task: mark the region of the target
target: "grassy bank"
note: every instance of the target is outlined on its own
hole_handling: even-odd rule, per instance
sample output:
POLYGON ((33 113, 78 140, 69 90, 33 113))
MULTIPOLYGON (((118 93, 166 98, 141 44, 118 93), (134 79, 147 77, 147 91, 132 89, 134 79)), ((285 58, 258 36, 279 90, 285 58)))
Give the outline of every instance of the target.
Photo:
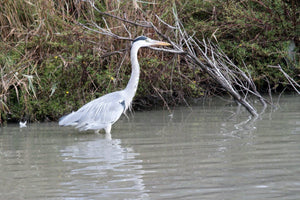
MULTIPOLYGON (((116 39, 88 31, 77 25, 77 21, 84 24, 94 21, 102 27, 110 28, 114 33, 127 36, 123 26, 112 18, 105 18, 93 10, 90 5, 85 2, 75 3, 69 0, 54 1, 49 0, 27 1, 18 0, 1 2, 0 13, 1 38, 0 43, 1 86, 0 91, 0 121, 25 119, 38 120, 56 120, 65 113, 76 109, 85 103, 102 95, 125 87, 130 76, 129 41, 116 39)), ((260 91, 267 91, 270 87, 275 91, 280 92, 288 83, 283 75, 275 69, 266 66, 280 64, 286 72, 295 79, 299 81, 300 68, 299 63, 299 4, 296 0, 286 1, 282 0, 268 1, 257 0, 237 1, 170 1, 160 3, 134 3, 130 1, 96 1, 96 5, 100 10, 123 18, 126 12, 126 18, 135 21, 146 19, 160 25, 155 15, 159 16, 169 24, 173 23, 172 10, 176 7, 178 15, 189 32, 194 32, 199 38, 206 37, 216 39, 225 52, 240 67, 246 65, 260 91)), ((141 79, 134 105, 136 109, 143 109, 156 105, 163 105, 164 101, 170 104, 182 103, 187 99, 210 95, 218 92, 218 85, 214 85, 212 80, 200 71, 187 67, 178 56, 145 49, 140 53, 141 79)), ((153 38, 158 38, 151 29, 132 26, 127 26, 128 31, 135 34, 131 36, 146 35, 153 38)))

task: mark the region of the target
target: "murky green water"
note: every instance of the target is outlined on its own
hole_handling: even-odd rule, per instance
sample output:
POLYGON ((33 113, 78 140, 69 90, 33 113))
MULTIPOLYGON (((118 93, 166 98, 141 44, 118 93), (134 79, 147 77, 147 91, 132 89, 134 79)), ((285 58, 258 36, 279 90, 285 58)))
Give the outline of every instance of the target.
POLYGON ((21 129, 16 125, 9 125, 0 129, 0 199, 133 199, 204 199, 208 200, 229 199, 254 199, 300 199, 300 97, 290 96, 280 98, 280 107, 276 110, 267 109, 258 120, 251 120, 245 111, 238 112, 238 108, 222 101, 211 102, 190 108, 184 107, 176 108, 171 118, 168 111, 135 112, 128 122, 125 117, 112 128, 112 141, 105 140, 103 135, 96 135, 92 133, 81 133, 71 128, 61 127, 54 123, 44 124, 31 124, 26 128, 21 129))

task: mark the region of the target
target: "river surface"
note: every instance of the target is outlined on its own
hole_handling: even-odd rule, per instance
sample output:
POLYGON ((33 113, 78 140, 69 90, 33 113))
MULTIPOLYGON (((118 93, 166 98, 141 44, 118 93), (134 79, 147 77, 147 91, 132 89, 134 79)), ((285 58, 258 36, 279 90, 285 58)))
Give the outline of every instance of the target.
POLYGON ((79 132, 70 127, 60 127, 55 123, 33 123, 22 129, 16 124, 10 124, 0 129, 0 199, 6 200, 11 199, 70 199, 74 200, 85 199, 102 199, 106 200, 129 199, 171 199, 240 200, 260 200, 264 199, 281 200, 300 200, 300 96, 282 96, 276 109, 268 107, 257 119, 251 118, 247 112, 233 104, 223 101, 209 101, 190 107, 185 106, 173 108, 171 116, 169 110, 159 110, 143 112, 136 112, 129 116, 129 121, 125 116, 112 127, 112 141, 106 140, 103 134, 95 134, 91 132, 79 132))

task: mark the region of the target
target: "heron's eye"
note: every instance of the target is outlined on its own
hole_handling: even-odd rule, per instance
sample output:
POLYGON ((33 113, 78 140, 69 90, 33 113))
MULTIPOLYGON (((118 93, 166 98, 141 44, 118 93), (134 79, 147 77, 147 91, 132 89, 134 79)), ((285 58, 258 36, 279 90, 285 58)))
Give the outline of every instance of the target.
POLYGON ((149 42, 150 42, 152 41, 148 38, 144 41, 149 42))

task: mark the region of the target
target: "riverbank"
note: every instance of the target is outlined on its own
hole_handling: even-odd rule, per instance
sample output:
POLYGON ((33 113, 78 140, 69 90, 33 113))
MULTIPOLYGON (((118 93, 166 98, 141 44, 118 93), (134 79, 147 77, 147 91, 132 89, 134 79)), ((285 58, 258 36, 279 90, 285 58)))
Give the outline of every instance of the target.
MULTIPOLYGON (((68 1, 24 1, 18 0, 5 3, 0 9, 1 36, 0 49, 1 80, 0 103, 0 121, 27 119, 33 121, 56 120, 65 113, 75 110, 87 102, 104 94, 124 88, 129 78, 131 69, 129 55, 130 41, 115 38, 95 33, 82 27, 78 23, 87 24, 93 22, 116 34, 125 36, 133 32, 132 38, 139 35, 145 35, 156 39, 159 37, 149 29, 116 22, 115 18, 105 18, 97 12, 86 2, 75 3, 68 1), (129 33, 123 32, 123 25, 129 33)), ((168 34, 164 24, 157 19, 156 15, 169 24, 174 24, 173 13, 176 11, 187 31, 195 34, 200 40, 204 37, 215 40, 227 55, 242 69, 251 75, 257 87, 260 92, 281 92, 285 89, 292 89, 285 77, 278 69, 267 67, 279 65, 295 80, 299 82, 300 77, 299 54, 299 31, 296 27, 299 22, 298 5, 297 1, 286 2, 282 0, 270 1, 216 1, 197 1, 179 2, 167 1, 152 4, 112 1, 96 2, 95 6, 103 12, 124 18, 126 12, 126 18, 136 22, 146 19, 157 25, 164 33, 168 34)), ((191 68, 183 57, 169 53, 164 53, 146 49, 139 54, 141 68, 141 78, 134 104, 136 108, 142 109, 154 105, 172 105, 184 103, 186 99, 203 97, 223 93, 219 86, 208 76, 200 70, 191 68)))

